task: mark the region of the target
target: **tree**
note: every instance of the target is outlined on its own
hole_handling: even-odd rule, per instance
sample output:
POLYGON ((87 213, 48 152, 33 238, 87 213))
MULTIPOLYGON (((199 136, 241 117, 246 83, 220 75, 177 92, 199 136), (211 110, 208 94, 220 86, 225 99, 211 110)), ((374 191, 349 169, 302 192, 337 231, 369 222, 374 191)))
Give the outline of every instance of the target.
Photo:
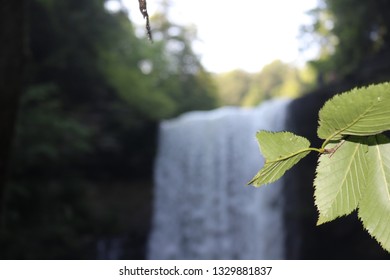
POLYGON ((319 59, 313 62, 319 71, 323 74, 331 73, 331 75, 344 76, 357 70, 359 66, 367 57, 389 51, 390 45, 390 16, 389 18, 390 4, 388 1, 382 0, 369 1, 363 0, 322 0, 317 8, 311 11, 314 18, 314 23, 303 28, 309 35, 314 37, 320 48, 320 55, 319 59))
POLYGON ((296 97, 301 95, 308 91, 314 85, 314 77, 312 69, 305 67, 301 69, 293 65, 276 60, 265 66, 259 73, 250 73, 240 70, 234 70, 230 72, 218 74, 214 76, 217 83, 220 102, 224 105, 255 106, 264 100, 275 97, 296 97))
POLYGON ((227 105, 240 105, 245 97, 247 95, 252 83, 252 79, 253 79, 251 74, 241 70, 235 70, 225 73, 217 74, 215 77, 219 91, 219 98, 222 104, 227 105))
POLYGON ((182 26, 168 20, 168 12, 169 2, 164 2, 161 12, 156 14, 152 17, 156 47, 164 60, 166 61, 165 68, 161 68, 162 65, 154 64, 158 67, 153 75, 165 76, 165 78, 160 80, 159 86, 167 87, 167 92, 177 105, 175 115, 192 110, 206 110, 214 108, 217 104, 217 100, 216 87, 210 75, 203 67, 198 56, 194 51, 191 44, 197 39, 196 30, 194 26, 182 26))
MULTIPOLYGON (((111 215, 101 215, 98 222, 93 218, 95 209, 91 209, 87 190, 98 192, 105 187, 111 194, 113 182, 118 182, 130 189, 142 185, 149 191, 156 145, 157 125, 161 119, 172 117, 189 110, 214 108, 216 103, 214 86, 209 74, 203 68, 190 45, 194 35, 190 29, 179 25, 169 28, 167 40, 157 36, 159 25, 153 21, 155 40, 153 44, 146 38, 138 38, 125 10, 113 11, 105 10, 105 0, 31 0, 24 16, 25 24, 26 49, 25 74, 23 78, 4 66, 5 59, 0 61, 1 71, 9 76, 10 85, 22 85, 20 103, 15 100, 18 95, 10 95, 19 106, 18 118, 15 137, 6 143, 13 141, 13 149, 7 195, 7 227, 0 239, 1 258, 78 258, 92 257, 81 251, 99 234, 111 234, 121 226, 111 215), (171 33, 174 28, 178 33, 171 33)), ((10 58, 16 59, 19 50, 15 45, 11 52, 9 44, 7 50, 10 58)), ((13 119, 1 116, 0 123, 11 127, 13 119)), ((5 24, 0 27, 8 36, 11 29, 5 24)), ((0 144, 7 139, 1 130, 0 144)), ((12 112, 12 105, 0 112, 12 112)), ((0 98, 1 108, 7 104, 0 98)), ((99 205, 99 210, 104 209, 105 205, 99 205)), ((2 44, 2 52, 7 44, 2 44)), ((10 150, 9 146, 1 152, 10 150)))

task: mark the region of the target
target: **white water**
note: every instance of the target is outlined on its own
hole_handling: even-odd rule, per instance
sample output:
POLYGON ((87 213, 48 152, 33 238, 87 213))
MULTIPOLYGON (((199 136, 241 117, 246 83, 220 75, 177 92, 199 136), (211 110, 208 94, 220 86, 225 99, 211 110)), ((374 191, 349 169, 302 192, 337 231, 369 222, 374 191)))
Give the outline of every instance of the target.
POLYGON ((254 109, 223 108, 207 112, 192 112, 175 119, 162 122, 160 126, 159 148, 155 166, 154 213, 148 251, 148 259, 283 259, 285 255, 282 215, 283 200, 280 194, 283 187, 283 179, 259 189, 245 185, 257 172, 263 164, 255 136, 256 131, 261 129, 275 131, 284 130, 285 112, 290 100, 271 100, 254 109))

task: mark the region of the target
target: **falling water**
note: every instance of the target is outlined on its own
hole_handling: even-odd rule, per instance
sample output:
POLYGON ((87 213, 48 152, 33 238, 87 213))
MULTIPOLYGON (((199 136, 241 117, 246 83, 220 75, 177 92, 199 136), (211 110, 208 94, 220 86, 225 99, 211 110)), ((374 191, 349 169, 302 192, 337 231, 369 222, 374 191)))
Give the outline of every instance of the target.
POLYGON ((155 168, 154 215, 148 250, 148 259, 283 259, 285 255, 282 216, 283 199, 280 194, 283 186, 283 179, 260 189, 253 188, 245 185, 263 164, 255 137, 256 130, 284 131, 285 113, 290 100, 270 100, 254 109, 227 107, 207 112, 192 112, 175 119, 162 122, 160 126, 159 148, 155 168))

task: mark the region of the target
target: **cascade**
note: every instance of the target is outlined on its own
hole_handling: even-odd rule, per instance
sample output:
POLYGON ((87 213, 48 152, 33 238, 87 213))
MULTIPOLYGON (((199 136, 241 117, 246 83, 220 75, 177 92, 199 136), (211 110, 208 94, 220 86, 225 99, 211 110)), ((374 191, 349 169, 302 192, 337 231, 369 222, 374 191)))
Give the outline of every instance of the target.
POLYGON ((283 207, 283 198, 281 194, 284 182, 283 178, 272 184, 259 189, 245 185, 256 173, 263 164, 255 136, 256 131, 261 130, 280 131, 285 129, 286 110, 291 100, 277 99, 264 102, 258 107, 250 109, 226 107, 206 112, 189 112, 175 119, 163 121, 159 128, 158 153, 155 162, 154 187, 154 206, 151 232, 149 237, 147 257, 153 259, 285 259, 285 239, 282 213, 283 207))

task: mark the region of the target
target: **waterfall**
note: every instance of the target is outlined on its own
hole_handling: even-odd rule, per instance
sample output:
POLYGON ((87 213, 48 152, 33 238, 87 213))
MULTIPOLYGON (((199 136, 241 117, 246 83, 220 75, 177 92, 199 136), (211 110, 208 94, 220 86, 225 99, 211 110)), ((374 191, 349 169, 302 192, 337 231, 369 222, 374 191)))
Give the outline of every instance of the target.
POLYGON ((163 121, 160 125, 158 152, 155 163, 154 207, 151 233, 148 246, 148 259, 284 259, 285 253, 282 214, 283 200, 281 193, 283 186, 283 179, 259 189, 245 185, 263 165, 255 136, 256 130, 284 131, 286 109, 290 101, 285 99, 266 101, 256 108, 249 109, 226 107, 206 112, 190 112, 172 120, 163 121))

